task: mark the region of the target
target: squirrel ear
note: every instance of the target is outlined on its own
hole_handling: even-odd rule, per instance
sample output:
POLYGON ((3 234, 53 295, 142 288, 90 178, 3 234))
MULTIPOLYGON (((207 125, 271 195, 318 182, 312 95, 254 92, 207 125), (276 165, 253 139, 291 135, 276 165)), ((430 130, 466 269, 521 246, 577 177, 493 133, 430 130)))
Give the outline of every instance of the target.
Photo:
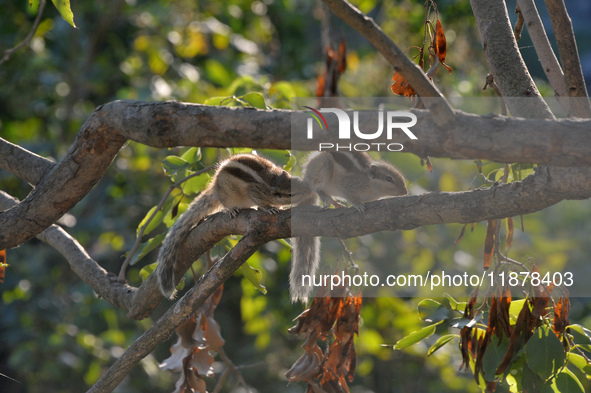
POLYGON ((378 172, 378 165, 374 164, 373 163, 370 167, 370 172, 371 176, 375 178, 377 176, 378 172))

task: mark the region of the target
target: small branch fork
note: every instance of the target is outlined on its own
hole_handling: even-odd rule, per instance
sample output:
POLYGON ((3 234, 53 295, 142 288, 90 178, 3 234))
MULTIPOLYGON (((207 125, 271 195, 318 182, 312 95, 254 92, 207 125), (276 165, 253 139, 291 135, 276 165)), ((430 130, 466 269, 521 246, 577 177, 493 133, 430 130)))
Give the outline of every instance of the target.
POLYGON ((3 57, 0 60, 0 65, 9 60, 12 55, 21 48, 29 44, 36 32, 40 24, 42 17, 46 4, 46 0, 40 0, 39 3, 37 15, 35 19, 32 27, 30 31, 23 41, 22 41, 13 48, 5 50, 3 57))

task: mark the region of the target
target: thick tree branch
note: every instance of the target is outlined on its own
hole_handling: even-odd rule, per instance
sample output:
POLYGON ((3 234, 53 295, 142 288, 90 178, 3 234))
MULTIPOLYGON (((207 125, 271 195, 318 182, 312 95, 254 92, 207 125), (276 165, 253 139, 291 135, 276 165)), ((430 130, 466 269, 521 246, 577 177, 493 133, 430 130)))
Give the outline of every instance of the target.
POLYGON ((572 24, 565 5, 564 0, 546 0, 545 3, 549 14, 557 44, 558 49, 564 72, 569 95, 574 98, 579 98, 571 100, 571 113, 575 116, 585 118, 591 118, 591 108, 581 65, 572 24))
MULTIPOLYGON (((246 233, 253 222, 265 226, 265 241, 301 235, 311 235, 349 238, 385 230, 411 229, 427 225, 451 223, 467 223, 525 214, 541 210, 565 199, 582 199, 591 197, 591 169, 568 168, 541 169, 522 181, 481 190, 452 193, 433 193, 389 199, 367 204, 366 214, 362 216, 354 209, 323 210, 317 207, 302 207, 294 209, 296 222, 291 223, 292 211, 286 210, 277 215, 269 215, 265 212, 252 210, 243 211, 234 219, 223 213, 216 214, 196 227, 190 234, 184 247, 179 250, 179 263, 175 272, 175 277, 181 277, 195 259, 212 247, 227 235, 246 233)), ((114 282, 108 274, 89 257, 79 244, 61 229, 52 227, 51 231, 59 238, 47 236, 44 240, 64 255, 76 273, 100 295, 116 306, 129 310, 129 317, 139 319, 149 316, 163 298, 158 289, 155 276, 150 276, 138 289, 114 282)), ((0 209, 9 206, 6 202, 0 203, 0 209)))
POLYGON ((435 100, 425 99, 425 105, 440 118, 442 123, 446 123, 454 118, 454 111, 436 87, 431 82, 417 64, 411 61, 406 55, 383 31, 375 22, 373 19, 365 15, 346 0, 323 0, 333 13, 364 36, 385 58, 391 64, 395 71, 400 72, 422 98, 434 97, 439 98, 435 100))
MULTIPOLYGON (((591 196, 590 171, 583 175, 580 170, 560 168, 558 177, 551 177, 548 169, 542 169, 522 182, 498 186, 485 190, 479 190, 456 193, 432 193, 424 195, 401 197, 369 203, 364 216, 355 209, 337 209, 318 212, 319 208, 299 207, 298 221, 293 223, 298 229, 292 231, 289 224, 290 211, 284 211, 276 216, 266 216, 270 219, 250 219, 243 239, 221 260, 200 279, 175 306, 170 308, 149 330, 131 345, 128 349, 88 392, 111 392, 138 362, 149 353, 204 302, 218 286, 230 277, 236 269, 267 241, 271 238, 304 235, 315 235, 351 237, 373 232, 378 226, 381 230, 410 229, 429 224, 440 224, 449 221, 464 223, 479 221, 485 216, 489 219, 500 218, 543 209, 569 196, 575 198, 587 198, 591 196), (353 219, 357 222, 355 226, 350 225, 353 219), (256 231, 251 227, 256 222, 256 231)), ((191 261, 191 249, 202 245, 193 245, 197 235, 205 234, 225 223, 228 216, 221 213, 197 226, 185 243, 180 255, 183 260, 191 261)), ((144 282, 145 286, 152 286, 151 292, 156 291, 156 284, 153 280, 144 282)), ((258 212, 247 212, 251 214, 265 214, 258 212)))
POLYGON ((87 393, 102 393, 111 392, 123 379, 139 361, 155 349, 158 344, 170 336, 177 327, 194 313, 219 286, 223 283, 253 254, 266 242, 265 235, 266 229, 258 223, 246 231, 245 235, 235 247, 231 250, 206 273, 199 280, 196 285, 192 288, 151 327, 127 349, 123 355, 118 359, 87 393))
POLYGON ((34 185, 38 184, 43 176, 51 170, 55 164, 52 160, 42 157, 23 148, 0 138, 0 168, 8 171, 20 178, 34 185))
POLYGON ((505 2, 484 0, 470 0, 483 47, 484 53, 491 72, 503 95, 505 101, 513 116, 532 118, 554 118, 552 114, 540 95, 530 75, 518 49, 508 15, 505 2), (523 101, 522 97, 532 97, 523 101))
MULTIPOLYGON (((53 166, 47 161, 0 139, 0 151, 16 154, 18 161, 3 155, 0 161, 0 168, 11 170, 32 182, 38 181, 37 186, 22 202, 0 214, 0 249, 13 247, 33 237, 54 223, 82 199, 103 175, 122 145, 128 139, 156 147, 188 146, 282 148, 317 150, 319 142, 305 139, 294 140, 295 145, 291 147, 292 112, 279 110, 271 111, 217 107, 173 102, 149 103, 130 101, 117 101, 98 108, 84 125, 66 157, 53 166)), ((458 113, 454 121, 442 126, 436 116, 426 111, 415 111, 419 121, 413 129, 419 140, 403 140, 405 150, 421 156, 479 159, 487 159, 503 162, 526 162, 553 165, 582 166, 591 164, 590 121, 561 120, 555 121, 513 119, 491 116, 485 117, 458 113)), ((294 119, 293 128, 304 130, 307 117, 300 113, 294 119)), ((360 113, 361 121, 367 121, 368 127, 378 123, 374 113, 360 113)), ((513 112, 527 106, 527 101, 513 101, 513 112)), ((336 119, 327 116, 331 128, 337 128, 336 119)), ((368 141, 352 139, 352 143, 363 143, 368 141)), ((383 140, 373 141, 388 143, 393 141, 383 140)))
POLYGON ((528 32, 531 38, 540 62, 542 66, 550 84, 554 90, 556 97, 567 114, 571 116, 565 78, 559 63, 551 46, 549 41, 541 19, 533 0, 517 0, 518 4, 526 24, 528 32))
MULTIPOLYGON (((380 231, 408 230, 428 225, 454 223, 469 223, 521 215, 539 211, 566 199, 585 199, 591 197, 591 169, 567 168, 553 168, 552 172, 544 167, 522 181, 478 190, 451 193, 439 192, 387 199, 366 204, 366 211, 363 215, 353 208, 324 210, 318 207, 300 207, 283 211, 273 216, 253 210, 243 212, 235 219, 231 219, 227 214, 219 213, 195 227, 178 253, 175 277, 181 277, 198 257, 227 235, 245 233, 252 221, 266 224, 266 241, 304 235, 349 238, 380 231)), ((162 299, 158 289, 156 277, 152 274, 141 286, 135 296, 134 308, 128 313, 129 317, 139 319, 148 316, 162 299)))
MULTIPOLYGON (((100 296, 112 304, 123 309, 130 309, 133 305, 133 297, 134 293, 137 289, 125 284, 120 283, 110 277, 107 271, 91 258, 83 247, 63 229, 57 225, 53 225, 37 235, 37 238, 49 245, 62 254, 69 264, 72 270, 100 296)), ((17 204, 18 200, 0 190, 0 209, 5 209, 17 204)))

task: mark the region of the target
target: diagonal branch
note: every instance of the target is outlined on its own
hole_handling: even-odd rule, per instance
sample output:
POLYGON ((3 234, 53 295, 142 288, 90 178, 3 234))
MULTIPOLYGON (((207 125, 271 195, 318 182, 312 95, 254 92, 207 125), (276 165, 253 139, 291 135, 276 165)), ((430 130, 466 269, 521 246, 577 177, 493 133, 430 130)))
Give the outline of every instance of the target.
POLYGON ((485 57, 495 81, 499 87, 506 103, 513 116, 532 118, 553 118, 553 115, 539 93, 535 84, 529 73, 517 46, 505 3, 500 1, 478 0, 470 0, 482 44, 485 57), (528 100, 522 99, 528 96, 528 100))
POLYGON ((533 0, 518 0, 517 2, 526 24, 528 32, 531 38, 540 62, 542 66, 550 84, 554 90, 555 95, 566 113, 570 115, 570 108, 565 78, 559 63, 549 41, 541 19, 533 0))
POLYGON ((265 243, 265 227, 257 225, 248 229, 243 237, 235 247, 231 250, 206 273, 200 278, 196 285, 192 288, 151 327, 127 349, 124 353, 95 384, 86 393, 102 393, 111 392, 123 379, 137 363, 155 349, 158 344, 170 336, 175 329, 198 309, 215 290, 223 283, 253 254, 265 243))
POLYGON ((391 40, 375 22, 373 19, 365 15, 346 0, 323 0, 326 5, 331 9, 334 14, 355 29, 367 39, 388 61, 393 66, 394 70, 401 73, 409 83, 418 93, 422 98, 433 97, 439 98, 436 100, 425 99, 425 105, 441 118, 441 122, 445 123, 453 119, 454 115, 454 111, 447 101, 419 67, 407 57, 405 53, 391 40))
POLYGON ((55 164, 52 160, 40 156, 25 149, 20 146, 11 143, 0 138, 0 168, 4 169, 22 179, 34 185, 39 183, 45 174, 49 173, 55 164))
MULTIPOLYGON (((125 284, 120 283, 110 277, 107 271, 91 258, 83 247, 72 237, 67 232, 57 225, 53 225, 36 236, 41 240, 59 252, 67 261, 73 271, 101 297, 117 307, 124 309, 130 309, 133 305, 133 296, 137 289, 125 284)), ((5 209, 17 204, 18 200, 0 190, 0 209, 5 209)))
POLYGON ((591 108, 581 65, 575 37, 571 21, 565 6, 564 0, 545 0, 546 6, 548 11, 554 32, 560 57, 563 67, 569 96, 575 98, 570 100, 571 108, 571 113, 575 116, 585 118, 591 118, 591 108))

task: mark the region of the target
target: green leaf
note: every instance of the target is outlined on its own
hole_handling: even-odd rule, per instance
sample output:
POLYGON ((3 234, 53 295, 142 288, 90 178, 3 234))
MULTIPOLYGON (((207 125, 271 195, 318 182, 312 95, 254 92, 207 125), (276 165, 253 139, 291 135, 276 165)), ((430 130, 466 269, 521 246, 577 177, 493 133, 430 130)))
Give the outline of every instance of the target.
POLYGON ((156 268, 158 264, 157 262, 144 266, 140 271, 139 274, 142 279, 142 281, 145 281, 148 277, 149 275, 153 273, 153 272, 156 268))
POLYGON ((204 101, 205 106, 206 105, 215 106, 221 106, 225 103, 233 101, 232 97, 212 97, 204 101))
POLYGON ((278 99, 290 100, 297 95, 295 90, 292 84, 288 82, 283 81, 272 84, 269 90, 269 94, 272 96, 276 95, 278 99))
POLYGON ((458 307, 459 302, 448 293, 444 291, 443 295, 448 301, 450 305, 450 307, 454 310, 460 311, 464 311, 464 309, 459 310, 458 307))
MULTIPOLYGON (((161 210, 156 213, 156 214, 152 220, 150 221, 148 225, 144 231, 144 235, 148 234, 160 224, 163 220, 163 211, 161 210)), ((141 228, 147 224, 149 219, 157 208, 157 206, 153 206, 147 213, 139 224, 136 231, 136 235, 138 238, 141 228)))
POLYGON ((292 245, 284 239, 278 239, 278 241, 279 243, 284 245, 285 246, 290 249, 292 248, 292 245))
POLYGON ((474 319, 464 318, 454 318, 451 325, 454 328, 461 329, 466 326, 468 325, 471 327, 475 325, 479 321, 483 318, 483 314, 478 314, 474 319))
POLYGON ((166 174, 171 177, 176 174, 189 168, 190 164, 185 160, 177 156, 172 155, 165 158, 162 163, 164 169, 166 174))
POLYGON ((265 109, 267 108, 264 97, 261 93, 255 92, 251 93, 249 93, 244 95, 238 98, 249 104, 249 105, 259 109, 265 109))
POLYGON ((226 86, 230 84, 232 80, 232 77, 225 66, 218 61, 211 58, 205 61, 205 69, 208 79, 220 86, 226 86))
POLYGON ((74 16, 72 10, 71 12, 70 1, 68 0, 52 0, 53 3, 57 9, 60 13, 63 19, 69 23, 72 27, 76 28, 76 26, 74 22, 74 16))
POLYGON ((394 349, 402 349, 410 346, 415 344, 428 337, 429 337, 435 333, 436 327, 443 321, 441 321, 434 324, 424 327, 421 329, 413 332, 408 335, 400 340, 394 345, 394 349))
POLYGON ((163 222, 169 229, 176 221, 187 209, 189 204, 184 202, 178 203, 179 201, 178 196, 168 201, 163 208, 164 214, 163 222), (173 210, 177 206, 177 213, 174 217, 172 216, 173 210))
POLYGON ((591 366, 584 357, 578 354, 571 352, 567 354, 567 360, 568 362, 587 374, 591 375, 591 366))
POLYGON ((266 287, 262 285, 262 272, 259 270, 254 268, 247 263, 245 263, 239 268, 240 273, 258 289, 261 293, 266 294, 267 292, 266 287))
POLYGON ((210 182, 210 176, 207 172, 202 174, 191 178, 184 182, 182 187, 183 191, 187 194, 195 194, 203 190, 205 186, 210 182))
POLYGON ((512 325, 516 323, 518 317, 524 305, 526 299, 520 299, 522 300, 517 300, 513 301, 510 303, 509 312, 510 322, 512 325))
POLYGON ((585 391, 583 386, 580 381, 573 372, 565 368, 557 375, 556 379, 552 382, 552 387, 556 393, 584 393, 585 391))
POLYGON ((526 392, 547 393, 552 393, 553 389, 541 379, 539 375, 526 365, 523 365, 523 373, 521 383, 522 387, 522 391, 526 392))
POLYGON ((186 151, 181 157, 184 160, 192 164, 197 162, 201 160, 201 149, 197 147, 192 147, 186 151))
POLYGON ((486 380, 492 382, 497 379, 495 374, 497 369, 501 362, 507 350, 508 346, 508 341, 503 335, 500 343, 496 335, 491 338, 491 341, 487 347, 482 362, 482 369, 484 376, 486 380))
POLYGON ((557 373, 559 369, 563 367, 566 357, 562 344, 553 332, 548 326, 540 326, 534 333, 526 345, 525 354, 527 363, 530 368, 545 381, 557 373))
POLYGON ((449 342, 453 339, 457 337, 459 338, 459 335, 451 334, 447 335, 446 335, 439 338, 436 343, 431 346, 428 351, 427 356, 431 355, 449 342))
POLYGON ((449 310, 438 302, 432 299, 425 299, 418 303, 418 307, 419 317, 425 322, 432 323, 441 321, 449 318, 450 314, 449 310))
POLYGON ((576 345, 585 350, 591 352, 591 331, 586 328, 582 326, 577 324, 567 326, 567 329, 573 337, 573 340, 576 345))
POLYGON ((140 244, 140 245, 136 251, 130 262, 130 265, 133 265, 143 258, 160 245, 164 239, 167 233, 163 233, 156 236, 150 239, 146 242, 140 244))

